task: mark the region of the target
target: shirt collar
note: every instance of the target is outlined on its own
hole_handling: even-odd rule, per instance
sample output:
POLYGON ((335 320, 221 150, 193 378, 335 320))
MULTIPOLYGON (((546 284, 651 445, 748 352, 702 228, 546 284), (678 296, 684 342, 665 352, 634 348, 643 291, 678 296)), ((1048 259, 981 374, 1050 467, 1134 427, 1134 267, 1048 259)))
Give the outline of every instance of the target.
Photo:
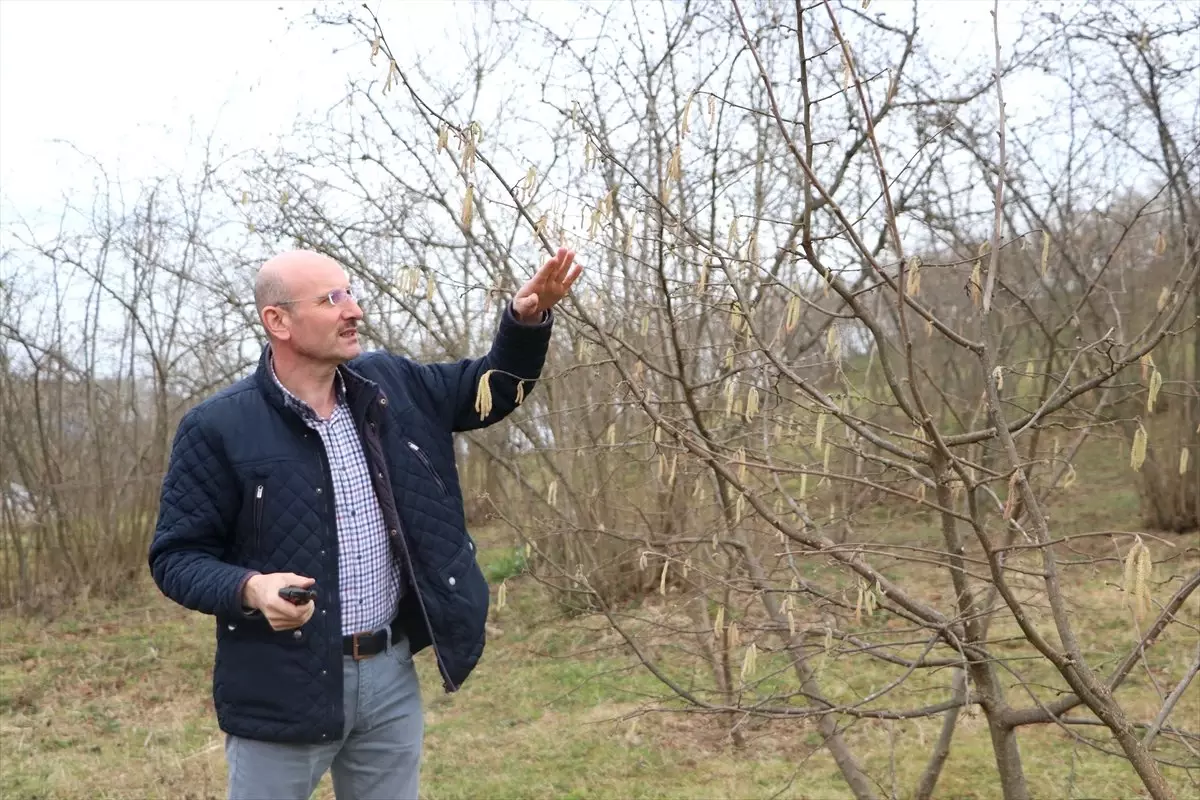
MULTIPOLYGON (((288 390, 277 377, 274 366, 273 352, 268 344, 268 371, 271 378, 284 395, 286 402, 306 418, 317 421, 321 421, 320 417, 312 407, 288 390)), ((335 372, 335 415, 339 407, 345 405, 345 383, 340 367, 335 372)))

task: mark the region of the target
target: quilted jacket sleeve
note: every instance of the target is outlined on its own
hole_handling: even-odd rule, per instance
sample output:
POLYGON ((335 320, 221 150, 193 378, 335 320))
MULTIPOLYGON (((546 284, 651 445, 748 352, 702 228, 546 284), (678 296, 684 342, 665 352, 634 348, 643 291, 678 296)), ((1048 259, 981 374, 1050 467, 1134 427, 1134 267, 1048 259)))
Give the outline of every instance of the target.
POLYGON ((504 311, 490 350, 484 357, 445 363, 418 364, 407 362, 425 393, 433 412, 450 431, 459 432, 481 428, 500 422, 517 407, 518 377, 523 379, 523 395, 528 396, 540 375, 545 359, 552 331, 552 312, 546 312, 543 321, 532 324, 518 323, 509 304, 504 311), (491 394, 491 410, 483 419, 475 407, 480 378, 490 370, 494 370, 488 381, 491 394))
POLYGON ((185 607, 205 613, 230 616, 243 614, 240 598, 243 584, 254 572, 222 561, 238 510, 240 499, 234 475, 225 459, 218 440, 206 426, 205 420, 193 409, 182 420, 176 434, 167 473, 162 488, 159 516, 149 552, 149 565, 156 584, 165 595, 185 607))

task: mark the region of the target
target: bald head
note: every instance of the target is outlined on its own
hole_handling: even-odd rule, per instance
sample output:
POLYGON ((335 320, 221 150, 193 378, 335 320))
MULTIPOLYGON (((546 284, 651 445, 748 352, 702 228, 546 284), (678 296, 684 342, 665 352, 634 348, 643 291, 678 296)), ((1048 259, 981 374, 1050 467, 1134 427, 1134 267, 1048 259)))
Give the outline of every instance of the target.
POLYGON ((282 303, 342 285, 345 281, 345 273, 336 261, 322 254, 305 250, 295 250, 279 254, 264 262, 257 273, 254 290, 256 306, 260 317, 265 307, 282 303), (309 287, 319 287, 311 291, 309 287))

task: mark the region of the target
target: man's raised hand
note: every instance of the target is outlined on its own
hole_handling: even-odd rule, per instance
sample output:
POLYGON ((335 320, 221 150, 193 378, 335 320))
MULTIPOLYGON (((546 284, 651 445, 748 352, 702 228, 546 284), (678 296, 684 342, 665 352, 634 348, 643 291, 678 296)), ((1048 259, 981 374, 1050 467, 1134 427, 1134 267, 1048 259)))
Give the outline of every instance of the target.
POLYGON ((556 255, 547 260, 537 273, 528 280, 517 293, 513 301, 513 309, 518 318, 523 321, 536 322, 543 312, 550 309, 569 293, 571 287, 584 270, 580 264, 574 264, 575 252, 566 248, 559 248, 556 255))

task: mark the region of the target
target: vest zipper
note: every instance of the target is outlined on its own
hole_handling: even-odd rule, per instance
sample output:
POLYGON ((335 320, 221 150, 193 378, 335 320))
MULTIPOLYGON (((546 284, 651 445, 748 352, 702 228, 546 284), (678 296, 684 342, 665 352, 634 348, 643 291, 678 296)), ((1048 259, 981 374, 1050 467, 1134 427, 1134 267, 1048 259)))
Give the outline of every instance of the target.
POLYGON ((263 507, 264 485, 260 483, 256 486, 254 508, 254 530, 253 551, 256 555, 260 548, 263 507))
POLYGON ((442 479, 424 452, 412 441, 406 439, 407 445, 424 465, 433 477, 440 489, 443 495, 447 495, 448 491, 446 486, 442 479))

